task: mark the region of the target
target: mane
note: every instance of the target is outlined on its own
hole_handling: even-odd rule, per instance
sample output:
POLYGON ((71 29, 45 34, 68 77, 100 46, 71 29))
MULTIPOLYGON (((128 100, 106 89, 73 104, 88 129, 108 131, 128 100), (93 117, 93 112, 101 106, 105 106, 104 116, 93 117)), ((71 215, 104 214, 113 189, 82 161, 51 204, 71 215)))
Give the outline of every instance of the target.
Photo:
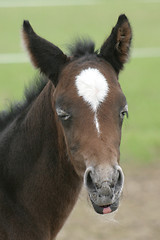
POLYGON ((73 45, 69 45, 68 48, 70 56, 72 56, 76 58, 87 55, 96 53, 95 50, 95 44, 92 40, 88 39, 77 39, 74 43, 73 45))
POLYGON ((34 101, 43 89, 45 86, 47 82, 47 80, 45 77, 39 76, 34 79, 34 81, 29 87, 25 88, 24 93, 24 98, 21 102, 13 103, 10 104, 7 110, 0 112, 0 132, 11 122, 34 101))

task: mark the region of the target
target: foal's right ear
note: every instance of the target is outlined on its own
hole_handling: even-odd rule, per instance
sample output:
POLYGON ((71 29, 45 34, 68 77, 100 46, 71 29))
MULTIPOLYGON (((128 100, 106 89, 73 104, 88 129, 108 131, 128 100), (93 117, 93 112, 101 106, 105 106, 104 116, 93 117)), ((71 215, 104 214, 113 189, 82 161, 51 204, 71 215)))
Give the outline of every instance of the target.
POLYGON ((46 75, 54 84, 56 87, 58 80, 58 75, 61 69, 68 60, 66 55, 56 46, 48 41, 42 38, 35 33, 30 24, 29 21, 24 21, 23 25, 22 34, 24 42, 24 44, 29 53, 31 60, 31 61, 35 67, 40 69, 40 71, 46 75))

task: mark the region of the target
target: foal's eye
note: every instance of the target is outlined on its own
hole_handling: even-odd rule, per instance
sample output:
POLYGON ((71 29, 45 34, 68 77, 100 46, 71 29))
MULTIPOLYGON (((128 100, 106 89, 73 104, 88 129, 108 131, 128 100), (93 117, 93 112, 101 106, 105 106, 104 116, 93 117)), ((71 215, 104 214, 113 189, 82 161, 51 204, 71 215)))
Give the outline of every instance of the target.
POLYGON ((60 119, 65 121, 69 119, 71 117, 70 114, 63 110, 59 108, 56 109, 57 114, 60 119))
POLYGON ((128 118, 128 105, 126 105, 120 113, 120 118, 123 120, 125 116, 128 118))

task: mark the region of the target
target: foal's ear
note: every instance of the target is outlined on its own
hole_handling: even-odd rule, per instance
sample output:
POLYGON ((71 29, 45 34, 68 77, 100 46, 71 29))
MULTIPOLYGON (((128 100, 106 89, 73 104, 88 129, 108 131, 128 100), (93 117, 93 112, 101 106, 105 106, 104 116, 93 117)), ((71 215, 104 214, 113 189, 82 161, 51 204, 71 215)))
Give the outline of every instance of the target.
POLYGON ((99 55, 109 62, 113 67, 118 74, 123 67, 124 63, 128 60, 130 47, 131 43, 132 35, 130 24, 126 16, 124 15, 120 15, 116 24, 107 40, 105 41, 100 50, 100 54, 99 55))
POLYGON ((40 69, 40 71, 46 75, 53 82, 55 86, 57 85, 58 77, 58 75, 61 69, 67 61, 67 56, 57 47, 53 44, 37 35, 32 28, 29 22, 30 21, 24 21, 23 25, 22 34, 25 46, 27 49, 29 53, 32 62, 35 67, 40 69))

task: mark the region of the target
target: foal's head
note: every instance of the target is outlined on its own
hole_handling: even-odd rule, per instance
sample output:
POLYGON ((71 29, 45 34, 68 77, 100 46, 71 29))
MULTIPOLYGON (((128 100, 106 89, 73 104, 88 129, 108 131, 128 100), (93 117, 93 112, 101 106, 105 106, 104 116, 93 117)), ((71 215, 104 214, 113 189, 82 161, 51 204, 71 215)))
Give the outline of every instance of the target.
POLYGON ((99 52, 94 52, 94 43, 80 43, 73 49, 70 57, 68 57, 57 47, 37 35, 30 26, 29 22, 25 21, 23 27, 23 34, 24 40, 34 66, 38 68, 53 82, 55 89, 52 99, 52 104, 55 111, 57 120, 59 123, 65 137, 70 159, 78 175, 84 179, 84 183, 88 191, 91 202, 96 212, 105 214, 113 211, 117 209, 124 182, 124 176, 121 168, 119 165, 120 152, 119 150, 121 138, 121 129, 124 116, 128 114, 128 108, 126 100, 118 81, 118 75, 128 57, 131 40, 131 30, 129 22, 125 15, 121 15, 111 34, 101 47, 99 52))

